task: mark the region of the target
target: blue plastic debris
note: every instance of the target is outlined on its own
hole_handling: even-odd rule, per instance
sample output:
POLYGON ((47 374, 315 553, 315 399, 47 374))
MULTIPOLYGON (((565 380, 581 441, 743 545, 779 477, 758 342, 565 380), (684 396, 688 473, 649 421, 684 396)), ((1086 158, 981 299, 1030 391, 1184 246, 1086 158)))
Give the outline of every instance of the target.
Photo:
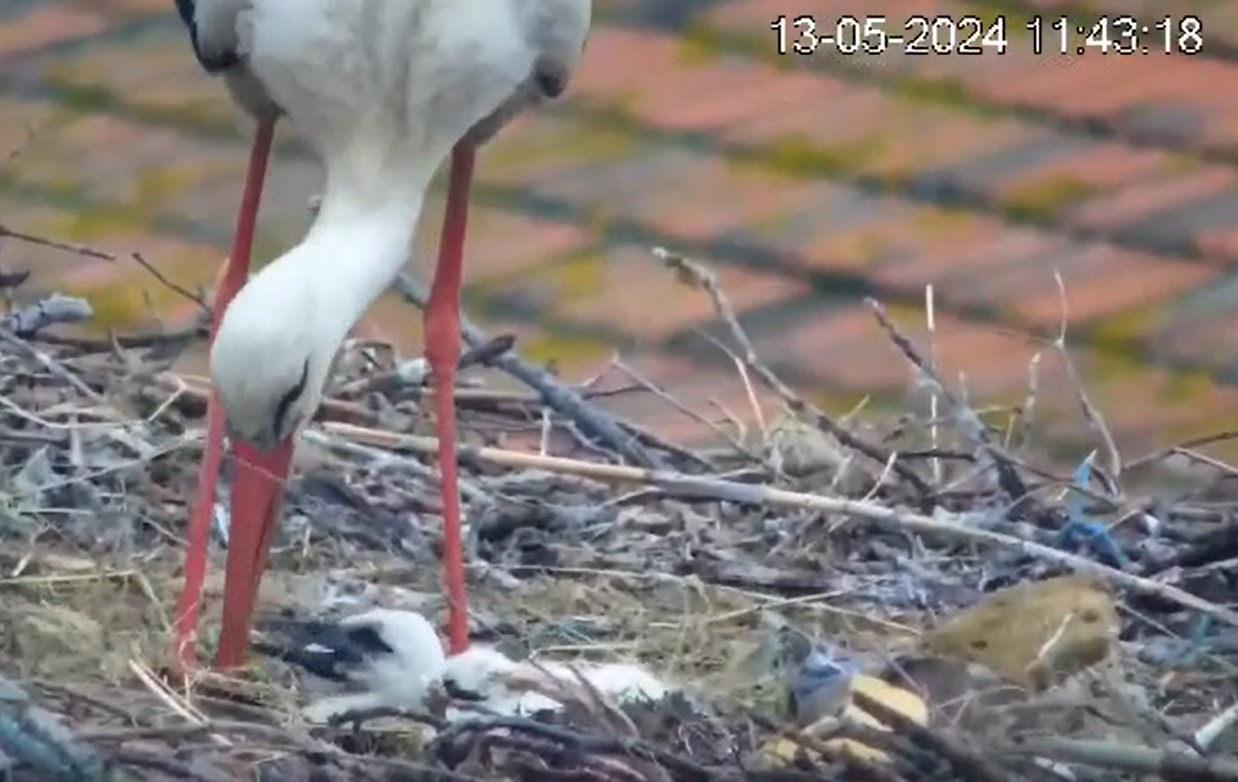
MULTIPOLYGON (((1057 545, 1062 549, 1073 552, 1083 548, 1090 552, 1098 561, 1115 568, 1124 569, 1130 565, 1129 559, 1113 538, 1105 524, 1089 519, 1084 510, 1085 495, 1080 492, 1069 492, 1066 501, 1068 520, 1058 535, 1057 545)), ((1075 485, 1085 491, 1090 485, 1093 459, 1096 455, 1093 451, 1075 470, 1072 477, 1075 485)))
POLYGON ((791 681, 790 690, 791 708, 798 723, 806 725, 841 711, 848 701, 853 678, 859 667, 844 659, 832 649, 816 646, 804 660, 791 681))

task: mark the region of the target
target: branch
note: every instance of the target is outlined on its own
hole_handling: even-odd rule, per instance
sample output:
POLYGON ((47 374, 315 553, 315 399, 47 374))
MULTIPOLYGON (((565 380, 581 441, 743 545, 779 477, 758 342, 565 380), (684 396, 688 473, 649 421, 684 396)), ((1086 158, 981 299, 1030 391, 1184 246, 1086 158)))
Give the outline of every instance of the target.
POLYGON ((516 717, 502 717, 490 719, 472 720, 460 723, 446 730, 434 743, 445 747, 461 735, 474 732, 481 734, 496 730, 527 734, 551 741, 579 752, 628 756, 651 759, 664 768, 674 772, 684 778, 696 780, 712 780, 720 778, 717 773, 688 759, 668 752, 639 739, 614 738, 593 736, 562 727, 516 717))
POLYGON ((85 245, 64 242, 13 230, 0 223, 0 237, 10 237, 31 244, 64 251, 100 260, 114 261, 118 259, 116 255, 108 252, 99 250, 85 245))
POLYGON ((20 349, 31 356, 50 372, 73 386, 76 390, 95 403, 104 403, 103 397, 68 369, 51 356, 22 339, 10 333, 0 321, 0 341, 20 349))
POLYGON ((1081 740, 1055 736, 1022 739, 1003 750, 1012 754, 1038 755, 1062 761, 1140 774, 1155 774, 1166 780, 1191 780, 1195 782, 1238 782, 1238 760, 1231 758, 1201 758, 1170 750, 1160 750, 1148 747, 1116 744, 1110 741, 1081 740))
POLYGON ((743 353, 742 359, 747 368, 756 373, 766 385, 776 392, 793 412, 810 417, 815 424, 832 435, 842 444, 862 454, 882 466, 893 463, 893 469, 922 495, 930 494, 931 488, 914 470, 892 458, 892 454, 880 446, 867 441, 840 424, 818 407, 805 399, 783 382, 758 356, 746 332, 739 323, 734 310, 713 273, 704 266, 681 255, 673 253, 663 248, 654 248, 654 254, 691 286, 704 291, 711 297, 718 315, 727 325, 743 353))
POLYGON ((155 266, 149 262, 138 252, 133 252, 130 256, 159 282, 169 289, 196 304, 202 312, 210 312, 210 307, 203 297, 170 280, 155 266))
MULTIPOLYGON (((639 444, 634 437, 624 432, 616 420, 608 414, 592 406, 574 390, 562 384, 548 372, 523 360, 515 351, 507 351, 493 360, 493 364, 540 393, 549 406, 572 419, 586 432, 600 439, 631 462, 646 466, 660 465, 660 461, 639 444)), ((407 274, 401 274, 393 284, 395 291, 414 306, 424 310, 428 300, 427 292, 407 274)), ((488 344, 491 340, 484 332, 462 315, 460 320, 462 335, 468 344, 475 347, 488 344)))
MULTIPOLYGON (((631 483, 653 486, 675 495, 772 507, 787 507, 859 517, 881 525, 975 543, 993 544, 1016 550, 1026 556, 1057 563, 1142 594, 1155 596, 1213 616, 1228 624, 1238 627, 1238 611, 1213 603, 1181 589, 1111 568, 1098 562, 1039 543, 972 526, 958 516, 942 512, 932 517, 869 501, 845 499, 674 472, 551 457, 497 448, 460 446, 460 457, 511 469, 539 469, 615 483, 631 483)), ((322 426, 325 431, 372 445, 408 450, 427 455, 437 454, 438 444, 435 438, 399 434, 326 421, 322 426)))

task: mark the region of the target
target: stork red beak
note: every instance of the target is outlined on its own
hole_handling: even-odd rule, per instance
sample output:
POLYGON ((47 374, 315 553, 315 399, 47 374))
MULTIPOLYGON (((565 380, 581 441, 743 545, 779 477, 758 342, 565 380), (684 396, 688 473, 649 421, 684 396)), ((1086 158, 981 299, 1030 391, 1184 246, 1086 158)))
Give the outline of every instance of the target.
POLYGON ((241 442, 235 444, 235 467, 231 498, 231 520, 223 600, 222 627, 217 656, 217 666, 222 669, 242 665, 249 643, 249 635, 261 577, 264 571, 278 518, 285 485, 291 466, 293 442, 290 437, 268 453, 241 442))

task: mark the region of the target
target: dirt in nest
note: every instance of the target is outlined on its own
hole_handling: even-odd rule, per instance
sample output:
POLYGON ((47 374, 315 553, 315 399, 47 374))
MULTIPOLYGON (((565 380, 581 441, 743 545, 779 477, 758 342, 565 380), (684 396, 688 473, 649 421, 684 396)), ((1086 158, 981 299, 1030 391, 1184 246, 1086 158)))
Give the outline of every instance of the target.
MULTIPOLYGON (((165 679, 190 504, 198 487, 206 381, 171 372, 171 357, 202 331, 98 341, 64 337, 37 320, 6 321, 0 346, 0 775, 20 779, 367 779, 808 780, 1236 778, 1238 734, 1223 712, 1237 700, 1238 494, 1226 464, 1199 464, 1180 490, 1147 497, 1126 489, 1103 440, 1097 457, 1059 476, 1018 439, 1020 409, 981 416, 936 377, 913 343, 882 319, 922 386, 946 413, 930 423, 922 406, 891 422, 832 419, 799 397, 750 355, 749 376, 781 397, 786 413, 762 435, 711 421, 721 436, 714 447, 687 449, 604 411, 615 393, 653 393, 626 378, 570 388, 473 328, 473 360, 460 395, 473 638, 520 658, 640 662, 679 689, 661 701, 616 707, 585 696, 541 717, 494 716, 454 725, 428 715, 390 715, 332 727, 305 724, 300 674, 262 656, 243 672, 165 679), (792 692, 817 652, 845 662, 853 693, 840 711, 796 717, 792 692), (641 448, 610 441, 616 430, 641 448), (534 385, 513 391, 509 375, 534 385)), ((265 616, 342 616, 374 605, 418 611, 441 625, 440 524, 423 370, 373 343, 350 343, 337 365, 321 415, 303 433, 259 607, 265 616)), ((228 510, 219 502, 199 645, 204 661, 215 646, 228 510)), ((724 297, 701 266, 686 294, 724 297)))

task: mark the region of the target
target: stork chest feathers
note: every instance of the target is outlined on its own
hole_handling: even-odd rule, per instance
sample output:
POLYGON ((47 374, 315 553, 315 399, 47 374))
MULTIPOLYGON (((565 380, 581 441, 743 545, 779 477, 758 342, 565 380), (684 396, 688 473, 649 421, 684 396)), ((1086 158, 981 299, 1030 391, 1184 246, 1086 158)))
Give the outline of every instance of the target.
POLYGON ((350 147, 383 145, 392 159, 416 150, 422 155, 440 159, 461 136, 492 114, 511 115, 536 98, 543 84, 554 90, 575 63, 584 36, 533 30, 532 23, 545 21, 541 8, 548 0, 306 0, 255 0, 238 16, 238 47, 248 66, 276 102, 324 155, 345 154, 350 147))
POLYGON ((400 139, 423 150, 448 135, 452 143, 470 129, 473 143, 483 143, 526 106, 562 93, 580 57, 591 14, 591 0, 176 0, 178 11, 188 27, 196 55, 206 70, 223 74, 235 99, 257 117, 284 110, 321 151, 384 139, 400 139), (431 126, 423 120, 428 114, 436 118, 431 126))

